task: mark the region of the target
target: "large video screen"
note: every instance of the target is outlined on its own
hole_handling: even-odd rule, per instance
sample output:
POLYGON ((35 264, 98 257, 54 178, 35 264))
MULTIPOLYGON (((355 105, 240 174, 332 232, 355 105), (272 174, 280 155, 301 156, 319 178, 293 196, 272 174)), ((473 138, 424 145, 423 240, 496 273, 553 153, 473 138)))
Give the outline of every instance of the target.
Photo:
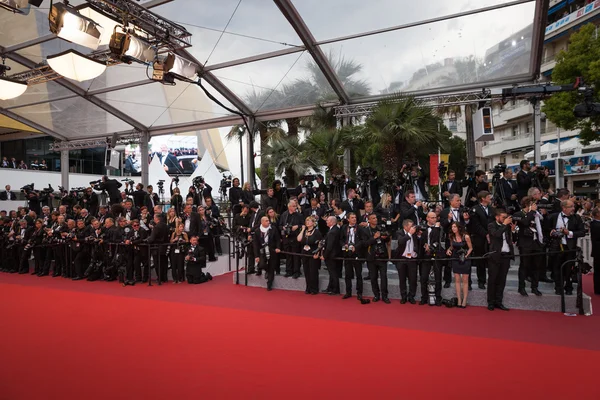
POLYGON ((198 165, 199 159, 197 137, 194 133, 194 135, 167 135, 152 138, 149 143, 149 153, 151 163, 156 156, 163 167, 169 176, 188 176, 193 174, 198 165))

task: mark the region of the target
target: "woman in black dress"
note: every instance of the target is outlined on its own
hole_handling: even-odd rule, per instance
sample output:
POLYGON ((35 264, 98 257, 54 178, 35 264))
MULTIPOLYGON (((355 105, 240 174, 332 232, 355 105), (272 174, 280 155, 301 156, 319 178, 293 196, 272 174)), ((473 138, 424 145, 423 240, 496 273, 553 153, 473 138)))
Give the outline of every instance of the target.
POLYGON ((310 216, 305 219, 305 224, 302 228, 300 233, 297 238, 298 242, 300 242, 302 247, 302 260, 306 282, 306 288, 305 293, 314 295, 318 294, 319 278, 319 270, 321 262, 317 253, 319 241, 322 239, 322 235, 316 227, 314 217, 310 216))
POLYGON ((459 308, 466 308, 468 293, 468 281, 471 271, 471 261, 468 259, 473 249, 469 235, 465 233, 464 227, 456 222, 452 222, 450 227, 449 240, 450 246, 445 253, 452 257, 451 264, 455 279, 455 288, 457 296, 459 308))

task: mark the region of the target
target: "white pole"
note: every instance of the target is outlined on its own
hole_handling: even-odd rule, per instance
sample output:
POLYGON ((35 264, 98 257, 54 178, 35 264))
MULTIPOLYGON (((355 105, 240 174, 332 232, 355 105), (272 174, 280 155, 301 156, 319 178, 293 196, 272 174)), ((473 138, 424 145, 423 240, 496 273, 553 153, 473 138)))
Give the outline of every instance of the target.
POLYGON ((559 189, 560 185, 560 178, 561 172, 559 166, 560 168, 560 128, 557 127, 557 135, 558 139, 557 144, 557 156, 555 162, 555 192, 559 189))

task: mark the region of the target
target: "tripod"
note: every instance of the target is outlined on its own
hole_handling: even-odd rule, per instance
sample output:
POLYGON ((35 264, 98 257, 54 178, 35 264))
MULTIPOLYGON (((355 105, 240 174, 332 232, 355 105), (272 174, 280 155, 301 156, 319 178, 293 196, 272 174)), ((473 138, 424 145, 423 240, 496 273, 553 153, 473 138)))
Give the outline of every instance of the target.
POLYGON ((492 183, 493 187, 493 194, 492 192, 493 197, 492 197, 494 204, 498 205, 502 205, 503 208, 508 211, 509 204, 506 198, 502 182, 500 182, 500 174, 496 173, 493 177, 492 183))

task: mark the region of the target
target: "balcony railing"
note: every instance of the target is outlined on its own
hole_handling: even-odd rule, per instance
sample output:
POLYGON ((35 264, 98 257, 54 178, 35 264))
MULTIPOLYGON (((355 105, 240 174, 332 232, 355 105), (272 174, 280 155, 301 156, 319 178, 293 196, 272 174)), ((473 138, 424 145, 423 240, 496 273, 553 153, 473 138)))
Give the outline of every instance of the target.
POLYGON ((592 15, 597 13, 600 9, 600 0, 597 0, 589 4, 588 4, 581 8, 551 24, 546 27, 545 34, 546 39, 553 36, 562 31, 566 28, 573 25, 573 24, 581 22, 586 19, 592 15))

